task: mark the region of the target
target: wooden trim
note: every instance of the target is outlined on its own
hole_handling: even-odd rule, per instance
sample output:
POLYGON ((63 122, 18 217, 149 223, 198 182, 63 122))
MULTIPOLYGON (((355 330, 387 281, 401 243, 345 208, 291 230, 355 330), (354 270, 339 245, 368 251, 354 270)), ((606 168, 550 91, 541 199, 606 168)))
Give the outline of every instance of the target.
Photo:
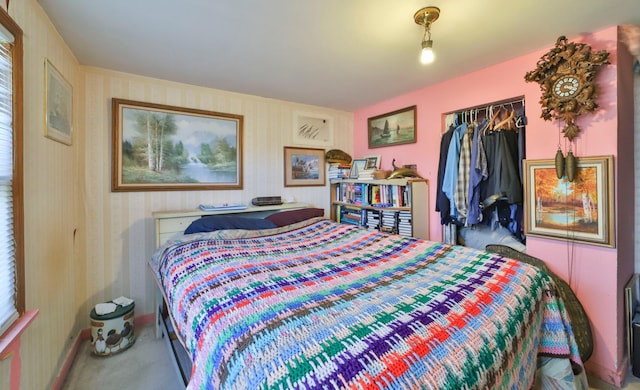
POLYGON ((0 361, 8 361, 10 377, 9 382, 10 389, 15 390, 20 389, 20 383, 22 368, 22 361, 20 353, 21 336, 37 316, 40 312, 37 310, 33 310, 25 313, 17 319, 5 333, 0 336, 0 361))
POLYGON ((24 276, 25 272, 24 261, 24 210, 23 187, 23 84, 23 33, 20 27, 5 10, 0 10, 0 22, 14 37, 13 51, 12 55, 13 75, 13 144, 14 158, 13 191, 14 230, 16 277, 16 305, 19 315, 23 315, 25 311, 25 281, 24 276))
POLYGON ((0 361, 5 360, 7 356, 6 356, 5 352, 11 345, 13 343, 20 338, 20 337, 31 323, 35 319, 40 312, 37 310, 32 310, 19 317, 5 333, 1 335, 0 340, 0 361))
POLYGON ((52 390, 56 390, 61 389, 70 371, 76 356, 81 347, 82 343, 90 339, 90 329, 84 329, 76 336, 72 346, 68 352, 65 359, 63 364, 52 386, 52 390))

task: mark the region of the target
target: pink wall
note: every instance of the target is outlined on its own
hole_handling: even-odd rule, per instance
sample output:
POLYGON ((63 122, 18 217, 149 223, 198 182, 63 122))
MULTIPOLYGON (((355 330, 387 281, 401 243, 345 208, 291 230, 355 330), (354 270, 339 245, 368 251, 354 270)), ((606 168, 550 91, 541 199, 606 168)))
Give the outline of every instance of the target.
MULTIPOLYGON (((541 56, 554 46, 556 42, 549 42, 549 46, 530 54, 410 93, 358 110, 354 115, 354 157, 375 154, 382 155, 382 169, 391 169, 391 162, 394 157, 397 164, 416 163, 421 175, 430 181, 430 205, 435 205, 437 174, 441 133, 443 129, 443 114, 466 108, 525 95, 528 124, 526 130, 526 152, 529 159, 554 158, 557 148, 559 123, 543 121, 540 117, 541 109, 539 103, 540 93, 539 84, 524 82, 525 73, 534 69, 541 56), (417 104, 417 143, 368 150, 367 144, 367 118, 417 104)), ((608 382, 619 385, 626 374, 628 363, 624 354, 625 337, 623 321, 622 287, 633 273, 633 235, 618 234, 618 249, 607 248, 548 239, 530 237, 527 241, 527 252, 546 261, 553 270, 570 283, 589 315, 594 335, 594 353, 586 365, 590 371, 608 382)), ((619 167, 618 122, 618 70, 617 63, 618 27, 613 27, 584 37, 570 37, 570 41, 583 41, 591 45, 594 50, 609 50, 611 64, 601 68, 597 78, 600 109, 578 120, 581 131, 573 152, 578 156, 614 155, 616 183, 618 169, 633 172, 633 158, 625 160, 626 167, 619 167)), ((433 211, 430 217, 431 240, 442 240, 442 235, 439 213, 433 211)), ((625 143, 633 142, 633 124, 630 131, 625 130, 625 143)), ((621 209, 625 218, 632 220, 627 225, 634 226, 632 213, 621 209)), ((634 191, 625 187, 616 190, 616 197, 619 190, 634 191)), ((620 215, 616 206, 616 222, 620 215)))

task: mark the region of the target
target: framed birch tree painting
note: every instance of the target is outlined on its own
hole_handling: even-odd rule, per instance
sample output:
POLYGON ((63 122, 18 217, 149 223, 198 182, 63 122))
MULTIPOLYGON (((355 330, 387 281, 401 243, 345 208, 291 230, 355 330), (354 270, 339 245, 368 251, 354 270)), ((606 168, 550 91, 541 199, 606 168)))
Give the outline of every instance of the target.
POLYGON ((112 105, 112 191, 144 191, 242 189, 242 148, 243 116, 202 110, 185 108, 113 98, 112 105))

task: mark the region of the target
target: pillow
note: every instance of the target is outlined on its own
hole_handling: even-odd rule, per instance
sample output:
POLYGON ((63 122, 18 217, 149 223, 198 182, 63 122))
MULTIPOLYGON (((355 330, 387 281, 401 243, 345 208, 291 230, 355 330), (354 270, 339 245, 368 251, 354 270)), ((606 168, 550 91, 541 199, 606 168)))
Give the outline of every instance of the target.
POLYGON ((306 208, 302 209, 299 209, 284 211, 272 214, 264 218, 272 222, 279 227, 299 222, 315 217, 320 217, 324 216, 324 209, 318 208, 306 208))
POLYGON ((202 232, 208 232, 226 229, 237 229, 254 230, 274 228, 277 227, 274 223, 265 219, 244 217, 225 215, 218 215, 214 216, 206 216, 192 222, 183 233, 188 234, 202 232))

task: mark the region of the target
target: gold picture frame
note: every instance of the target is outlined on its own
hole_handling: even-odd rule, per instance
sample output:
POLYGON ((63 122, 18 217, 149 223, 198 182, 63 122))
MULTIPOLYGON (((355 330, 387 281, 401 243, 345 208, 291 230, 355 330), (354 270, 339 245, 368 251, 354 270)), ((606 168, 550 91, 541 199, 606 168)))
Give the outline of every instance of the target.
POLYGON ((315 186, 323 186, 326 184, 325 149, 293 147, 284 146, 284 187, 315 186))
POLYGON ((572 241, 615 248, 614 219, 613 166, 613 156, 578 157, 576 178, 570 183, 565 176, 560 179, 556 178, 555 159, 523 160, 525 199, 525 235, 572 241))
POLYGON ((416 107, 415 105, 388 113, 368 118, 368 145, 369 149, 402 144, 417 143, 417 131, 416 126, 417 120, 416 107))
POLYGON ((71 85, 52 63, 46 58, 44 67, 45 87, 45 136, 50 139, 68 145, 72 145, 73 98, 73 90, 71 85))
POLYGON ((156 191, 179 190, 226 190, 243 188, 242 164, 243 116, 196 109, 192 109, 113 98, 112 105, 112 191, 156 191))

